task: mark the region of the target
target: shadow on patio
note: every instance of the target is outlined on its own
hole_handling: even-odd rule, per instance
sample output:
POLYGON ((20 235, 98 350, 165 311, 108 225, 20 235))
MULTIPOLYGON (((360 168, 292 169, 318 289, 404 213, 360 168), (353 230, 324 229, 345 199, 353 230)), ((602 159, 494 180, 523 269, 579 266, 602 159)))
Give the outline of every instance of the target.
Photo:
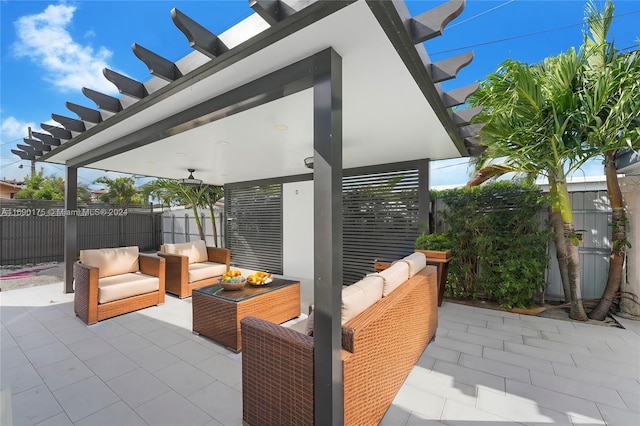
MULTIPOLYGON (((191 333, 191 301, 168 297, 165 304, 115 318, 88 327, 73 315, 73 294, 61 294, 61 284, 1 292, 2 390, 6 402, 11 400, 11 413, 14 425, 57 424, 98 424, 102 425, 167 424, 242 425, 241 382, 241 354, 234 354, 217 343, 191 333)), ((443 424, 599 424, 640 425, 640 324, 619 319, 628 329, 606 328, 445 303, 439 310, 439 326, 436 341, 430 344, 400 390, 382 422, 386 425, 443 424)))

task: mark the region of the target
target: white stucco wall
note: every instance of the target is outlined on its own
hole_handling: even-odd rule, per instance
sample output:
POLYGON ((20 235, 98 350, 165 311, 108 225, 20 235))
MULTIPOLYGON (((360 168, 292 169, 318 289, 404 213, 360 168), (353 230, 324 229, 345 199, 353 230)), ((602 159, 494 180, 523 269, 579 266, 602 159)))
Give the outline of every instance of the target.
MULTIPOLYGON (((621 290, 633 293, 640 298, 640 176, 627 176, 620 179, 620 183, 626 206, 629 221, 627 233, 627 237, 633 247, 627 251, 626 268, 626 278, 623 282, 621 290)), ((629 314, 635 316, 640 316, 640 305, 624 299, 621 303, 621 309, 623 313, 629 314)))
POLYGON ((313 218, 313 180, 301 182, 287 183, 283 185, 283 276, 301 278, 312 280, 314 275, 314 262, 313 255, 314 251, 313 218))

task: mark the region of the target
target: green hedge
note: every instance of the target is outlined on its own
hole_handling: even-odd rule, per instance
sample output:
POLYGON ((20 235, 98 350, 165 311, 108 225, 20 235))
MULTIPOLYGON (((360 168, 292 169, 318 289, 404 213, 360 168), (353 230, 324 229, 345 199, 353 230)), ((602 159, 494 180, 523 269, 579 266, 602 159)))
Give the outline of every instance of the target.
POLYGON ((432 192, 432 197, 442 199, 446 205, 442 215, 449 229, 443 234, 449 239, 454 257, 449 268, 447 291, 453 298, 477 298, 481 293, 508 309, 513 307, 530 308, 536 299, 541 301, 546 286, 544 272, 548 265, 547 249, 551 236, 548 224, 540 225, 539 214, 546 204, 547 199, 537 186, 525 184, 515 184, 508 182, 497 182, 477 187, 432 192))

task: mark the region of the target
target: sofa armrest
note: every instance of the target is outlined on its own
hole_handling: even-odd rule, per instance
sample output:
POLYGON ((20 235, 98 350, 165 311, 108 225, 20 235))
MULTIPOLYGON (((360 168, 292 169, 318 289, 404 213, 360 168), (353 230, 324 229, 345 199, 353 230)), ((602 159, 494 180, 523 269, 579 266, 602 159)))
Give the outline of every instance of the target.
POLYGON ((298 424, 313 424, 314 416, 314 357, 313 338, 293 330, 253 317, 245 317, 241 322, 242 348, 242 365, 243 419, 249 425, 298 424))
POLYGON ((166 282, 166 262, 165 257, 147 254, 139 254, 139 262, 140 272, 147 275, 155 276, 159 278, 159 303, 164 303, 166 282))
POLYGON ((162 274, 164 275, 166 261, 163 257, 154 255, 140 253, 139 256, 139 268, 141 273, 158 277, 162 274))
POLYGON ((212 247, 207 247, 208 261, 227 265, 227 272, 230 267, 230 263, 231 251, 228 249, 212 247))
POLYGON ((84 322, 90 325, 97 322, 98 290, 99 268, 77 262, 73 264, 74 290, 74 311, 84 322))

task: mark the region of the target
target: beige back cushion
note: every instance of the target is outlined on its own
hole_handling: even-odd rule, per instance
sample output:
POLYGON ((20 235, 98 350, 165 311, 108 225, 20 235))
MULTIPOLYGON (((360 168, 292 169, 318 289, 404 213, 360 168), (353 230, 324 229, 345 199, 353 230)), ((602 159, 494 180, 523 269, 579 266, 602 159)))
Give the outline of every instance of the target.
POLYGON ((373 276, 369 276, 347 287, 342 292, 342 309, 341 318, 342 324, 344 324, 374 304, 382 298, 383 280, 379 277, 373 276))
POLYGON ((209 261, 208 258, 205 241, 201 240, 196 241, 172 244, 166 244, 161 246, 161 252, 171 254, 187 256, 189 264, 209 261))
POLYGON ((416 252, 400 260, 407 263, 409 267, 409 278, 413 277, 416 274, 426 266, 426 256, 420 252, 416 252))
POLYGON ((387 269, 376 274, 371 274, 370 276, 378 275, 384 279, 383 295, 385 297, 389 295, 389 294, 403 283, 408 280, 409 276, 409 265, 405 262, 397 262, 387 269))
POLYGON ((138 259, 139 255, 139 250, 137 246, 130 247, 108 248, 102 249, 84 250, 80 251, 80 262, 87 265, 99 268, 99 278, 107 277, 122 274, 133 272, 137 272, 139 269, 138 259))

